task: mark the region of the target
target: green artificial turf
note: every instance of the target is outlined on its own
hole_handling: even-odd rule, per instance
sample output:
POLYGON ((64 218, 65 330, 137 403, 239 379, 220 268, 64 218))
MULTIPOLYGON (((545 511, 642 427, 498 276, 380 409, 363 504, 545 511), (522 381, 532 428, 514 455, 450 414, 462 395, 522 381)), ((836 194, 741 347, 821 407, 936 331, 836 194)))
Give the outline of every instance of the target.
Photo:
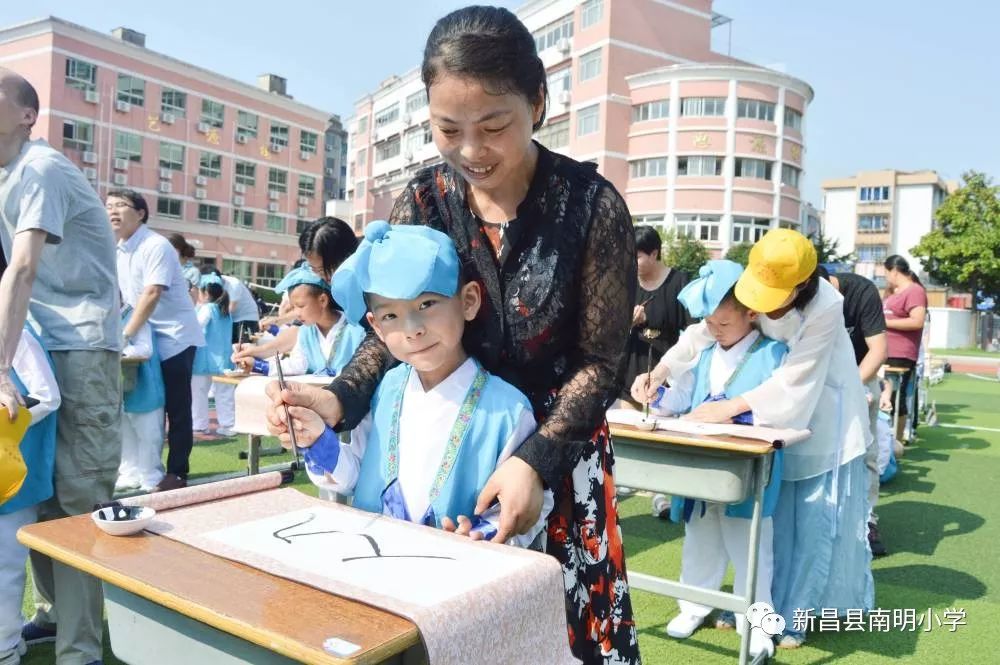
POLYGON ((958 356, 979 357, 1000 359, 1000 351, 988 351, 973 347, 971 348, 943 349, 931 349, 931 354, 946 356, 958 356))
MULTIPOLYGON (((835 661, 863 665, 908 661, 930 664, 983 664, 999 662, 992 637, 994 627, 1000 624, 1000 555, 1000 432, 921 427, 918 442, 907 451, 895 480, 883 487, 878 510, 881 532, 891 555, 874 561, 877 607, 889 610, 913 609, 925 622, 915 631, 892 628, 887 632, 834 632, 812 634, 803 649, 778 652, 775 663, 819 665, 835 661), (953 632, 935 621, 951 609, 964 609, 967 623, 953 632), (926 630, 927 609, 931 610, 931 630, 926 630)), ((633 599, 643 659, 647 665, 681 663, 735 664, 738 641, 734 632, 703 628, 683 643, 667 637, 662 628, 676 612, 675 601, 634 590, 633 599)), ((620 512, 630 570, 673 577, 678 576, 683 529, 650 516, 648 496, 637 495, 621 501, 620 512)), ((932 388, 940 423, 1000 429, 1000 384, 959 375, 948 375, 944 382, 932 388)), ((196 444, 191 463, 195 476, 239 470, 243 464, 235 456, 244 446, 243 438, 196 444)), ((51 644, 34 648, 22 662, 26 665, 47 665, 54 661, 51 644)), ((295 485, 312 495, 316 492, 302 477, 295 485)), ((105 663, 119 663, 106 648, 105 663)), ((287 458, 264 458, 264 465, 287 458)))

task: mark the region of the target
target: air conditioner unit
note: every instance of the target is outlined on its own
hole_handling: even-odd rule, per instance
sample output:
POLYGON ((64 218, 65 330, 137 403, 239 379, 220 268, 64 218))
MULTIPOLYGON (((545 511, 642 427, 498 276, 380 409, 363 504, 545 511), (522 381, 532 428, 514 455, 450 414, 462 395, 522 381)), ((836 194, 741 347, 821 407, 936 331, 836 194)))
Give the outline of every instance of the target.
POLYGON ((271 147, 271 151, 274 153, 279 153, 283 151, 284 146, 280 144, 272 143, 271 147))
POLYGON ((83 173, 88 180, 97 180, 97 168, 88 167, 83 169, 83 173))
POLYGON ((404 125, 408 125, 410 122, 411 118, 410 114, 407 113, 402 115, 402 121, 404 125))
POLYGON ((305 218, 308 214, 308 208, 304 207, 299 207, 298 210, 298 216, 301 218, 305 218))
POLYGON ((210 125, 206 122, 199 122, 197 125, 197 130, 199 133, 206 134, 211 130, 210 125))
POLYGON ((166 112, 162 112, 160 118, 161 122, 165 124, 170 124, 170 125, 174 124, 176 120, 176 116, 172 113, 166 112))
POLYGON ((570 104, 571 100, 571 92, 568 90, 563 90, 558 92, 557 101, 561 104, 566 105, 570 104))
POLYGON ((560 52, 565 54, 570 52, 572 44, 569 38, 563 38, 559 39, 556 45, 557 48, 560 52))
POLYGON ((325 169, 325 175, 329 176, 333 176, 334 174, 334 169, 329 167, 325 169))
POLYGON ((131 104, 128 102, 120 100, 117 100, 115 104, 115 108, 117 112, 127 113, 131 111, 131 104))
POLYGON ((163 193, 172 193, 172 183, 168 181, 160 181, 158 190, 163 193))
POLYGON ((404 155, 404 159, 408 162, 412 162, 413 160, 413 152, 411 151, 407 151, 404 155))
POLYGON ((236 195, 233 199, 233 205, 238 207, 242 207, 245 202, 244 196, 236 195))
POLYGON ((128 168, 128 160, 123 158, 116 158, 114 161, 114 169, 120 171, 126 171, 128 168))
POLYGON ((270 190, 269 193, 269 199, 272 200, 279 200, 280 198, 280 192, 279 192, 275 190, 270 190))
POLYGON ((312 153, 302 150, 304 151, 300 151, 300 159, 306 161, 310 159, 312 153))
POLYGON ((195 176, 195 182, 196 186, 203 186, 207 185, 207 177, 200 175, 195 176))
POLYGON ((244 184, 240 183, 235 183, 233 188, 236 193, 242 194, 246 192, 246 187, 244 184))
POLYGON ((300 196, 299 195, 298 200, 299 205, 308 205, 309 201, 309 198, 305 196, 300 196))
POLYGON ((85 151, 82 155, 82 161, 87 164, 94 164, 98 162, 98 157, 96 153, 91 151, 85 151))
POLYGON ((197 199, 204 199, 207 197, 207 193, 205 189, 201 188, 195 189, 194 197, 197 199))
POLYGON ((161 180, 171 180, 173 175, 173 171, 168 168, 159 168, 159 176, 161 180))
POLYGON ((99 104, 99 93, 95 90, 84 90, 84 98, 85 102, 93 104, 99 104))
POLYGON ((242 134, 237 134, 236 137, 236 142, 239 144, 247 144, 248 142, 248 138, 246 135, 242 134))
POLYGON ((278 212, 279 208, 279 204, 276 202, 273 202, 269 203, 268 208, 269 212, 278 212))
POLYGON ((127 185, 128 180, 126 174, 120 173, 116 173, 113 177, 113 182, 115 185, 122 186, 127 185))

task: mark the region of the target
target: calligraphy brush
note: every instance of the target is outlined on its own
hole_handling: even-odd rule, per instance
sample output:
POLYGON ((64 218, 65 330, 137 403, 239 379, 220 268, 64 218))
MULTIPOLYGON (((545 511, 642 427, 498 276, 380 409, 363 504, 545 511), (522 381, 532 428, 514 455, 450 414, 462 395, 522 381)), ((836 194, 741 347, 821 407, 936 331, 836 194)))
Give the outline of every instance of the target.
MULTIPOLYGON (((301 465, 297 440, 287 404, 283 402, 284 411, 292 444, 292 448, 294 456, 293 469, 298 469, 301 465)), ((275 354, 274 361, 277 368, 279 388, 284 391, 287 387, 280 361, 280 352, 275 354)))
MULTIPOLYGON (((659 331, 647 328, 642 333, 647 342, 647 370, 646 374, 647 378, 647 393, 649 386, 649 374, 651 373, 652 365, 652 354, 653 348, 651 343, 653 339, 659 335, 659 331)), ((650 407, 650 403, 646 400, 643 410, 643 420, 648 422, 650 407)))

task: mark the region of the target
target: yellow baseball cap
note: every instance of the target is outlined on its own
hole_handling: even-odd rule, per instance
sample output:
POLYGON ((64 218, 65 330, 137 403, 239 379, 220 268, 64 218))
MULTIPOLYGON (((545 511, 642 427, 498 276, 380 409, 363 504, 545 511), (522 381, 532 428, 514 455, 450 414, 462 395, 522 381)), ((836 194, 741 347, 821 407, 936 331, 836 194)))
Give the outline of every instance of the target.
POLYGON ((735 286, 735 295, 740 302, 752 310, 764 313, 774 311, 784 304, 797 286, 807 280, 816 269, 817 259, 815 248, 810 240, 795 230, 778 228, 768 231, 751 249, 747 268, 735 286))

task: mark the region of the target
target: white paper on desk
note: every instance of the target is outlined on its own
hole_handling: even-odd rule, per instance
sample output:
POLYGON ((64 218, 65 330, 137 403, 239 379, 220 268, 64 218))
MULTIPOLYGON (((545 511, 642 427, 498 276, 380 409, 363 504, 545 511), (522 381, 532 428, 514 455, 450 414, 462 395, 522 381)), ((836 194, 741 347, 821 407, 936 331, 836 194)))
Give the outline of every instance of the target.
MULTIPOLYGON (((676 432, 697 436, 715 436, 719 435, 753 439, 772 443, 780 440, 786 446, 808 439, 811 433, 807 430, 800 430, 718 423, 705 423, 670 417, 661 417, 656 419, 656 430, 676 432)), ((607 412, 607 418, 610 423, 623 424, 635 426, 642 420, 642 412, 625 409, 612 409, 607 412)))

